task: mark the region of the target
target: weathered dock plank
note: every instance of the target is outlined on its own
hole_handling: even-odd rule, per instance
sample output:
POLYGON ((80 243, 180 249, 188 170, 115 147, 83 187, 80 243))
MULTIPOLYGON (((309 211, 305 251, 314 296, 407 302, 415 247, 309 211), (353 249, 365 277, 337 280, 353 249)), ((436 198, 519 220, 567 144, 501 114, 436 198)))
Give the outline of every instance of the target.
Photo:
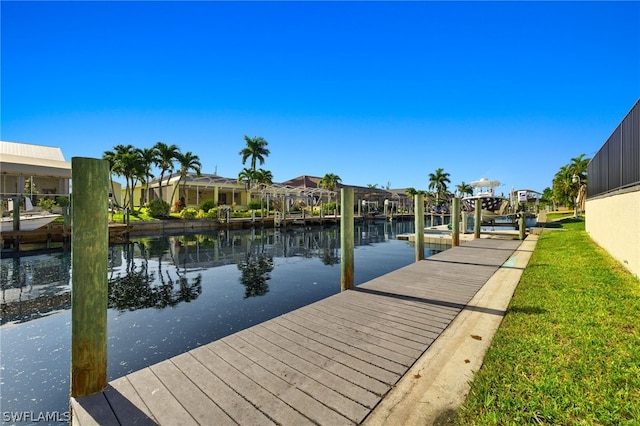
POLYGON ((301 425, 308 424, 346 425, 361 423, 413 364, 430 346, 479 290, 520 245, 519 240, 481 239, 469 242, 370 281, 351 291, 343 292, 113 381, 104 393, 72 401, 74 424, 132 424, 179 424, 301 425))

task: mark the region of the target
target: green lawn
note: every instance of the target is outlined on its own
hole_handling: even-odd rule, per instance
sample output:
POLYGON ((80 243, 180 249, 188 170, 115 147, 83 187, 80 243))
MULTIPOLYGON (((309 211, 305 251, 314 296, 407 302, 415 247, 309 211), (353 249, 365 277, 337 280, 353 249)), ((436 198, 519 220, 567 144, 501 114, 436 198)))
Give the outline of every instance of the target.
POLYGON ((583 220, 565 219, 561 229, 542 234, 510 304, 506 315, 486 355, 483 366, 477 374, 466 402, 459 410, 456 425, 521 425, 526 424, 577 425, 640 425, 640 282, 603 250, 593 243, 585 231, 583 220))

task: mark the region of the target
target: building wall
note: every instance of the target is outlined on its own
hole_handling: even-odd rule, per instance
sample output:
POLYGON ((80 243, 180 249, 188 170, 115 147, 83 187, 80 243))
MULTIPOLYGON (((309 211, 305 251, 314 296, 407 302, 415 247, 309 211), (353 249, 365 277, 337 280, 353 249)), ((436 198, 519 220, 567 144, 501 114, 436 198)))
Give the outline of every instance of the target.
POLYGON ((603 196, 588 199, 586 203, 586 230, 593 240, 629 270, 636 277, 640 276, 640 185, 625 190, 603 196))

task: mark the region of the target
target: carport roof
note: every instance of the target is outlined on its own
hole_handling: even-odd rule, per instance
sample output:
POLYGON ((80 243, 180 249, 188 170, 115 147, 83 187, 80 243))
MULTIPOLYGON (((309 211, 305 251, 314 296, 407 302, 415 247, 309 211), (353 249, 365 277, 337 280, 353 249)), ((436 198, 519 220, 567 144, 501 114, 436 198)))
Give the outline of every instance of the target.
POLYGON ((31 176, 41 176, 71 179, 71 163, 65 160, 60 148, 56 147, 38 145, 4 141, 0 141, 0 173, 5 174, 31 176))

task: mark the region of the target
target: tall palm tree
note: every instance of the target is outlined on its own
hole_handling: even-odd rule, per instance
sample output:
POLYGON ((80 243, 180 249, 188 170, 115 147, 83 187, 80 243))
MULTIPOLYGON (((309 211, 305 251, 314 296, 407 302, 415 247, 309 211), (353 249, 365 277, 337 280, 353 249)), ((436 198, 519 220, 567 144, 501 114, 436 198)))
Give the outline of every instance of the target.
POLYGON ((439 199, 447 196, 447 184, 451 182, 449 178, 450 174, 445 172, 443 168, 439 168, 433 173, 429 173, 429 185, 428 187, 430 190, 435 189, 436 195, 436 204, 439 204, 439 199))
POLYGON ((469 195, 473 195, 473 189, 471 185, 466 183, 463 181, 458 185, 456 186, 457 192, 461 195, 459 196, 469 195))
POLYGON ((265 163, 265 158, 271 153, 266 147, 269 143, 262 137, 257 137, 251 138, 246 135, 245 134, 244 139, 247 145, 246 147, 242 149, 239 153, 242 157, 242 164, 244 165, 249 158, 251 159, 250 164, 250 168, 255 171, 257 161, 261 165, 265 163))
POLYGON ((174 169, 174 161, 180 152, 179 148, 175 144, 169 145, 160 141, 155 144, 153 148, 156 153, 157 164, 161 171, 159 186, 159 191, 160 199, 164 201, 162 189, 164 176, 166 172, 169 172, 168 182, 170 180, 174 169))
POLYGON ((197 176, 200 176, 202 165, 200 161, 198 156, 193 154, 191 151, 189 151, 183 154, 178 152, 175 157, 179 165, 179 169, 178 172, 180 177, 173 191, 170 202, 170 205, 172 205, 175 194, 182 180, 183 182, 183 191, 186 195, 186 177, 191 170, 195 171, 197 176))
POLYGON ((110 176, 111 192, 112 195, 111 200, 115 207, 115 189, 113 176, 121 176, 120 170, 120 166, 117 161, 117 155, 115 151, 110 151, 108 150, 103 153, 103 159, 108 161, 109 167, 110 176))
POLYGON ((571 203, 572 191, 572 173, 570 169, 570 165, 563 165, 555 175, 552 182, 552 188, 554 196, 554 201, 560 204, 564 204, 566 205, 571 203))
MULTIPOLYGON (((126 182, 125 197, 123 203, 126 208, 127 203, 127 199, 129 192, 129 178, 134 171, 135 170, 127 170, 127 166, 135 165, 132 157, 136 149, 131 144, 127 145, 119 144, 114 147, 113 151, 105 151, 102 158, 108 161, 111 175, 114 175, 118 177, 125 177, 126 182)), ((113 198, 115 199, 114 179, 111 179, 111 190, 113 198)))
POLYGON ((572 184, 572 196, 576 197, 580 191, 582 187, 587 185, 587 172, 586 174, 588 163, 590 162, 590 158, 586 158, 584 153, 576 157, 571 159, 568 169, 571 174, 572 184))
POLYGON ((143 169, 144 169, 145 197, 144 195, 143 205, 149 203, 149 185, 150 181, 154 176, 152 173, 152 168, 159 165, 158 159, 156 155, 156 151, 152 148, 144 148, 139 150, 143 169))
POLYGON ((121 163, 122 175, 126 181, 124 206, 134 208, 133 197, 133 193, 137 180, 141 178, 144 179, 144 169, 141 156, 140 151, 136 149, 132 149, 131 151, 121 154, 119 159, 120 165, 121 163))

